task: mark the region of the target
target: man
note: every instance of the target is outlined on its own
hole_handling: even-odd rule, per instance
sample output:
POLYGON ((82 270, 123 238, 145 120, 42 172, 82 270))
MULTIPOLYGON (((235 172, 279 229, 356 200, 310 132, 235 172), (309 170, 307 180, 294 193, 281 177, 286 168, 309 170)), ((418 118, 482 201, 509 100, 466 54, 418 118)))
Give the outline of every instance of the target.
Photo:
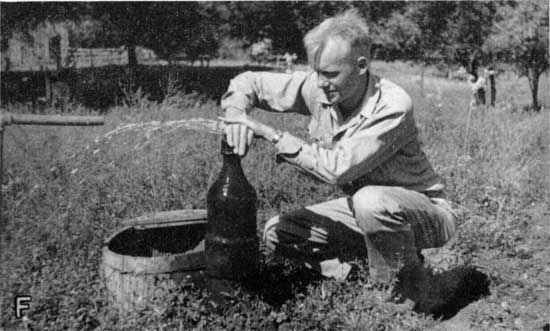
POLYGON ((472 90, 473 95, 473 99, 470 106, 478 106, 485 105, 486 98, 485 97, 485 89, 484 87, 486 83, 484 76, 478 76, 477 72, 471 74, 469 78, 469 83, 472 90))
POLYGON ((255 134, 272 142, 278 150, 278 159, 292 164, 323 181, 340 186, 349 197, 324 202, 275 217, 267 222, 264 232, 265 245, 275 252, 302 262, 326 276, 341 280, 346 278, 351 268, 349 261, 366 253, 369 265, 369 275, 374 282, 388 283, 398 274, 399 295, 409 307, 415 304, 422 286, 428 281, 418 254, 421 249, 441 246, 449 240, 455 231, 455 215, 443 197, 443 183, 431 166, 421 148, 414 119, 411 100, 405 91, 395 84, 372 74, 369 70, 370 54, 370 41, 366 24, 356 11, 351 10, 323 22, 305 35, 304 42, 313 71, 288 73, 246 72, 233 79, 221 102, 225 115, 227 141, 237 153, 244 156, 255 134), (281 112, 294 112, 310 115, 311 119, 308 130, 314 142, 308 142, 254 120, 246 114, 252 107, 281 112))
POLYGON ((297 56, 295 53, 291 54, 287 52, 286 52, 283 57, 284 57, 286 65, 285 73, 292 73, 294 69, 294 61, 296 60, 297 56))

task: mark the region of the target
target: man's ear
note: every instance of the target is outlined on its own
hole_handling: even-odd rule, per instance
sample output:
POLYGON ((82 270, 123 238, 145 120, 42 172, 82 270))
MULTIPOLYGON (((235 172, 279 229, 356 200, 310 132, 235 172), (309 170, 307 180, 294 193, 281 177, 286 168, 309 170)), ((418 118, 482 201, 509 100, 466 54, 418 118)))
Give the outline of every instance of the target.
POLYGON ((357 65, 359 69, 359 74, 362 75, 366 73, 368 71, 369 61, 365 56, 360 56, 357 60, 357 65))

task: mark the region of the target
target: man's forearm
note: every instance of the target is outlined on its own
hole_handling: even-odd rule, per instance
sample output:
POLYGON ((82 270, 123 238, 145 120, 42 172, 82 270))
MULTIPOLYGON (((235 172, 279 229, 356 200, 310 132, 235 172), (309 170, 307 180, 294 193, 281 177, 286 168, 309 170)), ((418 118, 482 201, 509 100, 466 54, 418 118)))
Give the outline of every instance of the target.
MULTIPOLYGON (((255 107, 270 111, 283 112, 297 112, 305 115, 309 113, 302 96, 302 89, 311 75, 306 72, 295 72, 292 74, 288 74, 268 72, 244 72, 234 77, 231 81, 227 91, 221 98, 221 108, 226 109, 234 107, 248 113, 251 109, 255 107)), ((309 84, 313 84, 312 80, 309 84)))
POLYGON ((268 125, 262 123, 256 120, 249 116, 244 112, 236 108, 227 108, 225 118, 221 118, 227 123, 232 124, 238 124, 243 125, 253 131, 255 135, 265 139, 275 144, 277 144, 282 137, 283 133, 280 131, 268 125))

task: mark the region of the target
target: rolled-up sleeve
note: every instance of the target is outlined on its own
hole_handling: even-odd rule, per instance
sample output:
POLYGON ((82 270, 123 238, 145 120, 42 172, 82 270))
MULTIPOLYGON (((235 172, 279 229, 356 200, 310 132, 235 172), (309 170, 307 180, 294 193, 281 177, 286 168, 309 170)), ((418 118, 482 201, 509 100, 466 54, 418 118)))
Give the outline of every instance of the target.
POLYGON ((231 80, 227 92, 222 96, 221 103, 221 107, 225 110, 232 108, 247 112, 254 107, 270 111, 285 112, 295 112, 305 114, 309 114, 303 98, 303 86, 310 74, 306 72, 295 72, 291 74, 264 72, 253 72, 249 71, 238 75, 231 80))
POLYGON ((276 145, 280 157, 286 161, 295 165, 325 182, 333 184, 343 184, 363 176, 385 161, 417 134, 411 109, 402 109, 396 110, 386 106, 380 110, 370 119, 362 118, 358 130, 349 137, 345 137, 333 143, 330 148, 316 143, 307 143, 291 135, 286 133, 276 145))

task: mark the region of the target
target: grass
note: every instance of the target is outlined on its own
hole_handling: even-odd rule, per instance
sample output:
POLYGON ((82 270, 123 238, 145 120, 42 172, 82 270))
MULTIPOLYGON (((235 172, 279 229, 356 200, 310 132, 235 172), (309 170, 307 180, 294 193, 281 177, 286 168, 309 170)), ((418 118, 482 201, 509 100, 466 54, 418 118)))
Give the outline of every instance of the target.
MULTIPOLYGON (((431 317, 409 312, 396 318, 381 302, 382 292, 372 286, 364 273, 343 283, 318 279, 304 270, 286 265, 279 270, 266 270, 263 287, 256 286, 256 291, 242 291, 232 310, 223 316, 209 313, 204 307, 205 295, 199 290, 170 286, 164 289, 164 295, 141 310, 119 315, 112 307, 100 271, 102 245, 105 238, 121 227, 121 221, 153 211, 190 208, 205 208, 205 194, 220 169, 219 136, 205 132, 187 130, 129 131, 105 140, 104 134, 126 123, 217 117, 219 109, 215 102, 196 95, 183 95, 175 85, 166 86, 164 101, 149 101, 141 91, 126 91, 126 104, 110 108, 106 115, 106 126, 91 128, 10 126, 5 131, 4 182, 2 186, 7 224, 1 248, 1 313, 0 328, 46 330, 219 330, 423 330, 444 325, 431 317), (14 319, 12 302, 15 295, 32 295, 31 307, 24 321, 14 319), (267 289, 281 286, 281 293, 272 293, 267 289)), ((548 293, 548 209, 548 107, 539 113, 523 112, 521 107, 529 102, 528 88, 523 80, 498 81, 499 101, 497 107, 469 110, 469 90, 466 84, 427 76, 422 92, 413 69, 404 72, 403 65, 376 63, 373 69, 403 86, 413 96, 416 116, 425 150, 436 169, 447 181, 447 192, 460 214, 458 240, 448 248, 463 264, 476 266, 490 277, 490 294, 461 311, 473 328, 501 330, 542 328, 547 321, 548 293)), ((343 195, 339 190, 301 175, 289 166, 274 164, 274 147, 258 140, 243 162, 244 171, 258 194, 260 215, 258 231, 270 216, 299 207, 343 195)), ((308 118, 296 115, 280 115, 257 112, 255 117, 303 136, 308 118)), ((76 106, 68 108, 72 114, 91 114, 87 108, 76 106)), ((26 112, 25 107, 16 105, 7 109, 12 112, 26 112)), ((548 96, 541 92, 542 103, 549 107, 548 96)), ((548 81, 545 77, 540 91, 548 91, 548 81)))

